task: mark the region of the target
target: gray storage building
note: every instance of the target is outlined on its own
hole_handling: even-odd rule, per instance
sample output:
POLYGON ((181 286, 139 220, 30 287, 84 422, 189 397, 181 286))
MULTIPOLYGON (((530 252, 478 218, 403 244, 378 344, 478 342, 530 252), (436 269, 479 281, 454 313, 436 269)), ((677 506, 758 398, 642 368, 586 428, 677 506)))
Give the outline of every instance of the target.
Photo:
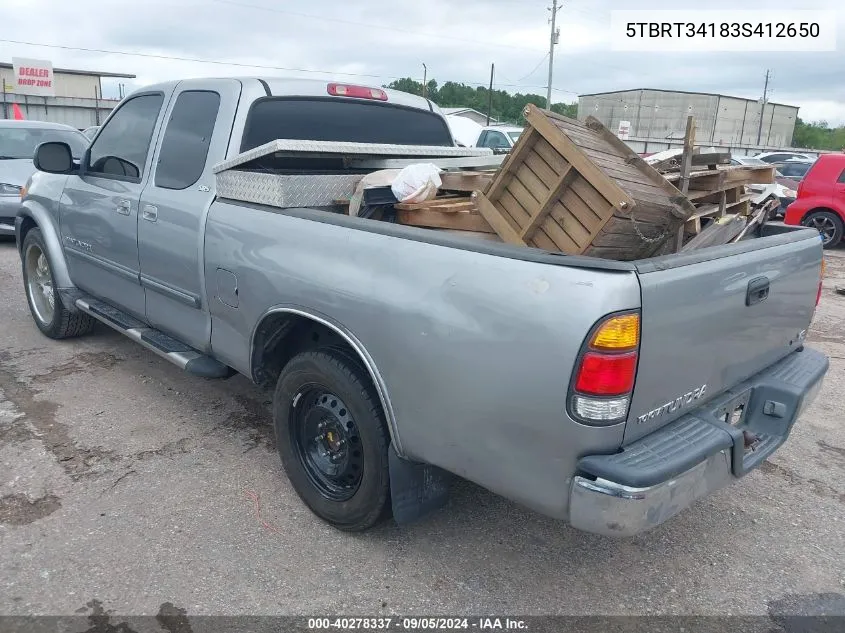
POLYGON ((668 139, 684 139, 687 117, 693 115, 696 121, 696 143, 731 146, 752 146, 787 147, 791 144, 799 107, 769 102, 764 105, 759 101, 717 94, 701 93, 643 88, 623 91, 587 94, 579 96, 578 118, 582 120, 591 114, 613 131, 618 132, 621 120, 630 122, 629 139, 662 141, 668 139))
POLYGON ((81 129, 101 124, 119 101, 115 99, 103 99, 102 78, 117 78, 134 79, 136 75, 130 74, 53 68, 56 96, 38 96, 15 93, 13 64, 0 62, 0 85, 2 89, 0 105, 0 118, 13 118, 12 103, 17 103, 26 119, 62 123, 81 129))

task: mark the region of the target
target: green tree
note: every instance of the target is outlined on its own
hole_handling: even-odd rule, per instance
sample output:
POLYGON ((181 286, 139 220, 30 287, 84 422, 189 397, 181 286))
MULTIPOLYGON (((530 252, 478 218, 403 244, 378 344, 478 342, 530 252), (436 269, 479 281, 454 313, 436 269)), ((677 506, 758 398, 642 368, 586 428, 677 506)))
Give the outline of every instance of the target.
MULTIPOLYGON (((436 80, 430 80, 428 88, 428 97, 442 107, 467 107, 486 113, 491 104, 490 113, 491 117, 500 121, 524 125, 523 109, 529 103, 545 108, 545 97, 535 94, 511 94, 502 90, 492 90, 492 103, 489 88, 482 86, 473 86, 449 81, 438 87, 436 80)), ((385 87, 415 94, 422 95, 422 83, 410 78, 403 78, 392 82, 385 87)), ((577 103, 552 103, 551 111, 574 118, 577 116, 577 103)))
POLYGON ((831 128, 826 121, 819 121, 808 123, 797 117, 792 142, 792 146, 801 148, 840 151, 845 149, 845 126, 831 128))

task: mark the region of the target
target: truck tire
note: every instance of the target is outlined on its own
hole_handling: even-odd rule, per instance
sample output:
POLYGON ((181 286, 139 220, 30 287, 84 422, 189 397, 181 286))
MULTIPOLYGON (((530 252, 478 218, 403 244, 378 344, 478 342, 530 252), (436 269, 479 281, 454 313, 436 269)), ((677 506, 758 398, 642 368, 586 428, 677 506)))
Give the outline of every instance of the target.
POLYGON ((79 336, 90 332, 96 322, 92 317, 79 311, 70 312, 64 305, 60 295, 55 289, 55 282, 47 255, 47 251, 40 229, 34 228, 27 233, 22 246, 22 274, 27 300, 32 317, 41 332, 52 339, 61 339, 79 336))
POLYGON ((808 214, 802 221, 802 225, 817 229, 822 237, 823 248, 827 249, 832 248, 838 245, 842 239, 843 235, 843 222, 839 215, 831 211, 815 211, 808 214))
POLYGON ((373 526, 388 514, 390 497, 388 456, 389 438, 380 402, 369 376, 362 366, 343 351, 322 348, 301 353, 291 359, 280 375, 274 394, 273 417, 278 450, 286 473, 299 497, 317 516, 337 528, 346 531, 363 531, 373 526))

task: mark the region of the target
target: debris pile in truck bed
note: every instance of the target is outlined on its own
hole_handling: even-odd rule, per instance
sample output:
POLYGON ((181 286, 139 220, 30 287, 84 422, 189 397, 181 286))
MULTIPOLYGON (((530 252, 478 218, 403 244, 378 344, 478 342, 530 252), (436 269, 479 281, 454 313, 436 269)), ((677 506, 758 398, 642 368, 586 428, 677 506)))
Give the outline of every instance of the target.
POLYGON ((621 260, 639 259, 670 252, 682 227, 687 240, 700 232, 703 219, 729 214, 750 214, 750 197, 744 193, 745 184, 773 182, 774 167, 724 166, 731 158, 726 152, 694 153, 690 162, 698 167, 688 175, 686 196, 676 185, 681 184, 680 161, 672 157, 651 166, 593 117, 580 122, 528 105, 523 112, 528 126, 497 172, 445 172, 441 175, 444 195, 423 203, 397 205, 399 223, 496 234, 507 243, 533 246, 551 251, 621 260))

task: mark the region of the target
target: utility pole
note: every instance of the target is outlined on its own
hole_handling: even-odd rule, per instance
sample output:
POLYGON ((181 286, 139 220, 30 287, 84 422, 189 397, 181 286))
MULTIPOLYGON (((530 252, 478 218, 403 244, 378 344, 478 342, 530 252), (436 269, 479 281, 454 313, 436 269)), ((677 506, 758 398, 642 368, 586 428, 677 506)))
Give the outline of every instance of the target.
POLYGON ((550 21, 551 25, 549 57, 548 72, 548 79, 546 105, 546 109, 551 109, 553 74, 554 54, 554 46, 559 42, 559 29, 556 29, 556 14, 559 9, 558 4, 558 0, 553 0, 553 6, 549 9, 551 12, 551 17, 550 21))
POLYGON ((427 90, 427 67, 425 63, 423 63, 424 71, 424 75, 422 89, 422 94, 423 98, 426 98, 427 90))
POLYGON ((493 88, 494 74, 494 70, 495 66, 494 62, 491 66, 490 82, 488 94, 488 99, 487 120, 486 125, 489 126, 490 124, 492 105, 493 88))
POLYGON ((757 145, 760 145, 764 112, 767 101, 768 91, 768 87, 770 75, 770 70, 767 69, 765 79, 764 91, 761 104, 760 117, 758 126, 757 141, 757 145))

